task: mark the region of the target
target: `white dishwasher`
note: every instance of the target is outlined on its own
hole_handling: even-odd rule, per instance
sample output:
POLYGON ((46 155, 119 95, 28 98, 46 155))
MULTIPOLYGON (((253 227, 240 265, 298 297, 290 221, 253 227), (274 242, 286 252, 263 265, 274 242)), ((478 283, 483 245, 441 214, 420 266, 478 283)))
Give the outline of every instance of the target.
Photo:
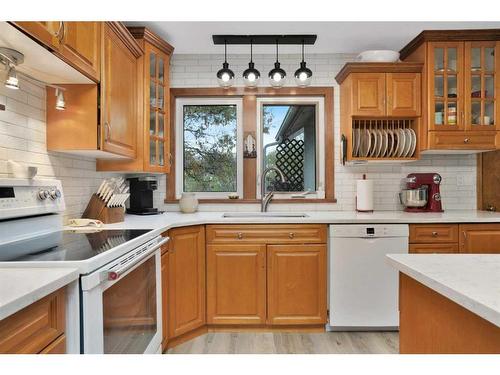
POLYGON ((329 234, 329 330, 397 330, 399 325, 398 296, 398 272, 386 263, 386 254, 397 253, 408 253, 408 238, 409 232, 408 225, 394 224, 368 225, 330 225, 329 234))

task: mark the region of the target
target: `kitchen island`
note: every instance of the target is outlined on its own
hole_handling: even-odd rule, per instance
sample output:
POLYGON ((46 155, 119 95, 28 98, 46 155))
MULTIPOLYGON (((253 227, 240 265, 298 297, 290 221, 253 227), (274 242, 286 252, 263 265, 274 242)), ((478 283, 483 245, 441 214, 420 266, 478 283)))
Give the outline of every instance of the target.
POLYGON ((388 254, 388 262, 400 271, 400 354, 461 354, 500 353, 500 255, 450 254, 388 254))

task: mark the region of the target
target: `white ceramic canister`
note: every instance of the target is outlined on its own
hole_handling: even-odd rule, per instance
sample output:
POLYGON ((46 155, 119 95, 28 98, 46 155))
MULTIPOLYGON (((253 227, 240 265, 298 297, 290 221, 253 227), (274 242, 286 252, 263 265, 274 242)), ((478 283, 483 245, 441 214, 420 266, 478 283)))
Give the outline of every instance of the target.
POLYGON ((198 200, 196 197, 195 193, 182 193, 181 197, 179 201, 179 204, 181 212, 186 213, 193 213, 197 211, 198 207, 198 200))

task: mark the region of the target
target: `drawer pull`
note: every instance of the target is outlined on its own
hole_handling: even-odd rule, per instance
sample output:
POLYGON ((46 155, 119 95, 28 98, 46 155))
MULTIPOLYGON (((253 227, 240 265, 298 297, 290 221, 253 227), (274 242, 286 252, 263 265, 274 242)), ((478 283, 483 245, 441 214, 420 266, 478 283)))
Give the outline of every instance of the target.
POLYGON ((241 240, 243 237, 243 233, 242 232, 238 232, 237 234, 237 238, 241 240))
POLYGON ((292 232, 289 233, 289 238, 292 239, 295 237, 295 234, 292 232))
POLYGON ((437 237, 438 236, 438 232, 434 231, 433 230, 432 235, 433 237, 437 237))
POLYGON ((465 144, 468 144, 470 140, 469 138, 465 138, 464 141, 465 144))

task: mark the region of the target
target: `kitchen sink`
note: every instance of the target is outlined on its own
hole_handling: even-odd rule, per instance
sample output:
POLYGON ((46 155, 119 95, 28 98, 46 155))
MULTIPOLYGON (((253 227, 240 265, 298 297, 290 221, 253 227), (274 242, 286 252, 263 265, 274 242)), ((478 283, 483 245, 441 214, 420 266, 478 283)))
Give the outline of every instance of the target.
POLYGON ((275 218, 284 217, 307 217, 310 216, 304 213, 286 212, 230 212, 228 213, 224 213, 223 216, 225 218, 247 218, 270 217, 277 217, 275 218))

